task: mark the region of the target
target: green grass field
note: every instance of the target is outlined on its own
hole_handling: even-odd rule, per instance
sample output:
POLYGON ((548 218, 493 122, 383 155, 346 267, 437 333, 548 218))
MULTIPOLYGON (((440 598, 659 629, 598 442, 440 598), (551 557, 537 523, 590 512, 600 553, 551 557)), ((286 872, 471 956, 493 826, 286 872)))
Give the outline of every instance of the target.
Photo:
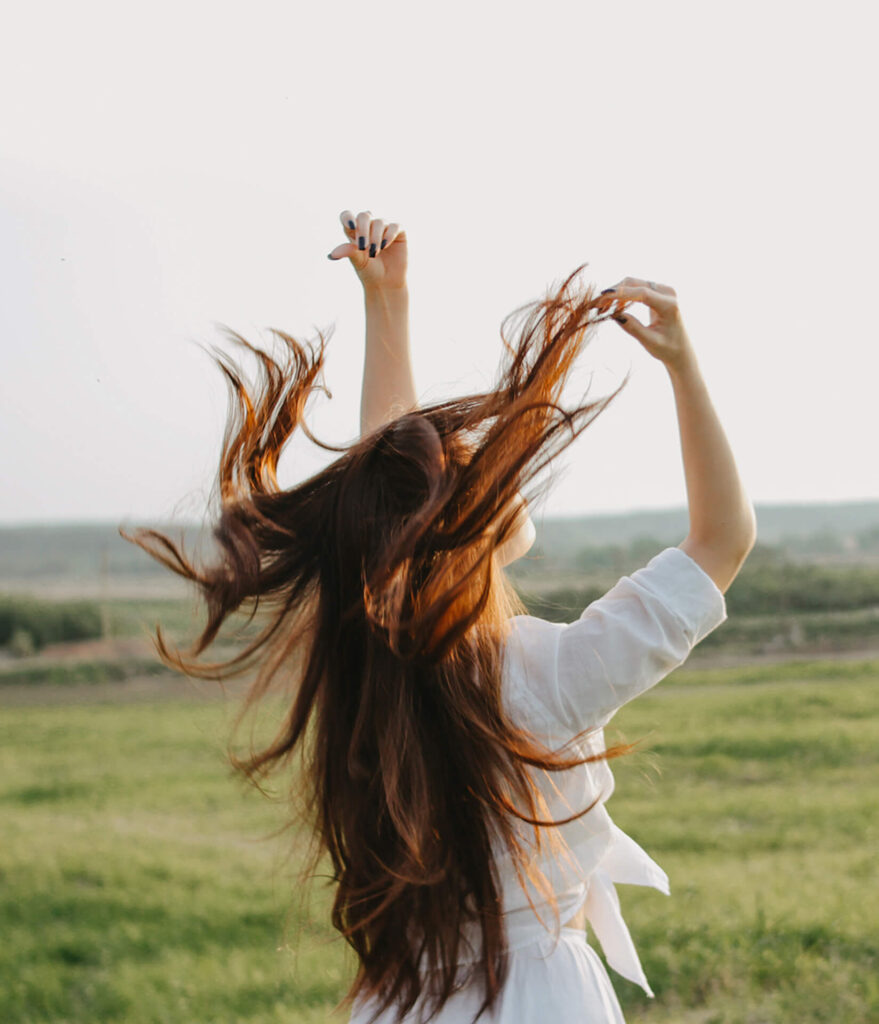
MULTIPOLYGON (((329 1013, 345 991, 354 965, 327 923, 328 889, 316 883, 300 906, 295 867, 306 837, 260 838, 281 825, 284 810, 232 775, 224 759, 225 742, 237 704, 201 695, 116 700, 107 686, 98 700, 76 702, 78 688, 47 706, 15 703, 0 686, 0 883, 0 1022, 294 1024, 347 1018, 329 1013)), ((622 906, 656 999, 610 972, 628 1020, 672 1024, 757 1024, 761 1022, 863 1022, 879 1020, 879 916, 876 903, 879 838, 879 661, 818 663, 677 673, 620 712, 608 728, 606 740, 648 738, 646 750, 614 762, 617 789, 608 806, 613 816, 669 873, 672 895, 620 884, 622 906)))

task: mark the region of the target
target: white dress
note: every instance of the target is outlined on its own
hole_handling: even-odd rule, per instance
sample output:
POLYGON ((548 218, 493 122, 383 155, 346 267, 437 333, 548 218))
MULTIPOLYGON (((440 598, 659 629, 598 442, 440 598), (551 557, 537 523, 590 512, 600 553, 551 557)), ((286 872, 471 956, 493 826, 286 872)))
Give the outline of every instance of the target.
MULTIPOLYGON (((555 773, 534 772, 546 804, 539 816, 556 820, 577 812, 597 798, 600 802, 579 820, 542 832, 557 841, 557 850, 535 851, 532 827, 521 823, 520 834, 552 887, 559 906, 558 918, 531 883, 525 883, 539 918, 515 874, 507 850, 495 849, 501 879, 509 954, 509 974, 494 1009, 479 1019, 486 1024, 534 1024, 546 1021, 591 1024, 625 1024, 606 966, 581 929, 558 927, 585 905, 586 917, 610 967, 653 996, 622 914, 614 883, 649 885, 669 895, 668 876, 634 840, 615 825, 603 804, 613 792, 614 778, 606 760, 555 773)), ((587 607, 573 624, 552 623, 530 616, 514 617, 504 653, 503 698, 512 717, 555 750, 588 726, 597 730, 568 750, 587 753, 605 750, 603 729, 620 707, 651 687, 686 660, 693 647, 727 618, 725 596, 700 566, 679 547, 668 547, 587 607)), ((483 1000, 483 991, 465 988, 455 994, 433 1020, 434 1024, 470 1024, 483 1000)), ((354 1006, 349 1024, 366 1024, 375 1008, 362 1002, 354 1006)), ((472 961, 479 939, 475 931, 463 937, 472 961)), ((392 1009, 376 1018, 375 1024, 399 1024, 392 1009)), ((400 1024, 418 1024, 420 1006, 416 1006, 400 1024)))

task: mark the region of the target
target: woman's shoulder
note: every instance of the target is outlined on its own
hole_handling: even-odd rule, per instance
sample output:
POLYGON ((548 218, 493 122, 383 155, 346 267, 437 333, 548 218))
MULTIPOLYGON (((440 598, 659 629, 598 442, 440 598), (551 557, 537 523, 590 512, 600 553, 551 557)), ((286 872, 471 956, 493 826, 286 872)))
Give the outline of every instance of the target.
POLYGON ((517 615, 509 619, 504 654, 504 689, 507 702, 518 712, 517 717, 525 717, 531 726, 546 726, 546 716, 545 695, 552 685, 556 664, 558 634, 564 624, 550 622, 530 615, 517 615))
POLYGON ((507 648, 521 657, 541 660, 547 656, 553 657, 559 632, 565 628, 565 624, 552 622, 527 614, 512 616, 508 621, 507 648))

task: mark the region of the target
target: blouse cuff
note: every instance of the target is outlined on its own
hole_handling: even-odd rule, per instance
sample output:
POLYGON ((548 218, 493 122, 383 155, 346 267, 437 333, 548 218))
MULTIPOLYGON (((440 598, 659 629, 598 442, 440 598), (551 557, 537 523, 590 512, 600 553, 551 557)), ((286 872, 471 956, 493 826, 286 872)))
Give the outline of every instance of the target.
POLYGON ((728 618, 724 594, 700 565, 680 547, 672 546, 665 549, 651 559, 645 567, 633 573, 632 578, 657 594, 677 617, 692 646, 698 644, 702 639, 728 618))

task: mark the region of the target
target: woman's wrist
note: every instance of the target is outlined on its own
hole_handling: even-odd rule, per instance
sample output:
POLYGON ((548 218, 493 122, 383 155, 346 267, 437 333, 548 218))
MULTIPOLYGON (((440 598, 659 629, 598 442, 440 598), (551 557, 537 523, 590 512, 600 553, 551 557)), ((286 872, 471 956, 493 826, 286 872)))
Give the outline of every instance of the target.
POLYGON ((404 286, 395 288, 374 288, 364 289, 364 305, 366 317, 366 339, 367 345, 380 339, 385 349, 391 352, 398 352, 402 347, 408 351, 409 337, 409 298, 408 289, 404 286))
POLYGON ((366 344, 381 340, 385 349, 391 352, 397 352, 402 348, 408 352, 409 338, 409 299, 408 290, 405 286, 391 289, 374 288, 364 289, 364 304, 366 315, 366 344))
POLYGON ((364 297, 368 302, 371 299, 379 299, 386 297, 397 300, 408 297, 408 284, 404 283, 403 285, 392 287, 384 285, 363 285, 364 297))
POLYGON ((701 370, 694 349, 688 344, 686 348, 682 350, 674 360, 669 361, 664 364, 673 384, 686 383, 692 380, 701 378, 701 370))

